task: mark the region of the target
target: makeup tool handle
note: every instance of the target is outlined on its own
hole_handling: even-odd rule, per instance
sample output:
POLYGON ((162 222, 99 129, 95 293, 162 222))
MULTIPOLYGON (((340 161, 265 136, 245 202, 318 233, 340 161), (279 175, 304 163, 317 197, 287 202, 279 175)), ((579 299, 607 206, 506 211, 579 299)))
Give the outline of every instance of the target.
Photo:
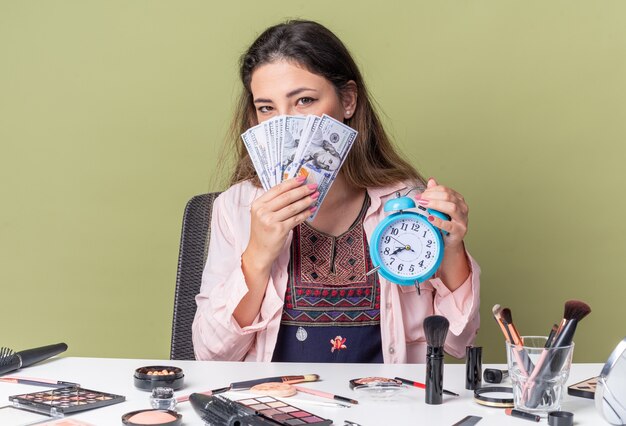
POLYGON ((20 360, 17 356, 13 355, 11 359, 4 365, 0 365, 0 376, 18 369, 20 368, 20 360))
POLYGON ((64 343, 59 343, 46 346, 20 351, 15 354, 20 360, 20 368, 26 367, 44 360, 59 354, 67 350, 68 346, 64 343))
POLYGON ((442 404, 443 398, 443 365, 444 361, 443 354, 443 348, 432 348, 437 352, 439 352, 435 350, 440 349, 440 353, 436 353, 427 356, 425 392, 425 401, 427 404, 434 405, 442 404))

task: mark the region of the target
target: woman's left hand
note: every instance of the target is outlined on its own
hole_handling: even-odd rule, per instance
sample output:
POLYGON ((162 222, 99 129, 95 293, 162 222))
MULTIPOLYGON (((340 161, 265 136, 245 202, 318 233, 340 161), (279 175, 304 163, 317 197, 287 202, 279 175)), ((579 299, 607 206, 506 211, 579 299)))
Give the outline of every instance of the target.
POLYGON ((416 202, 422 206, 442 212, 450 216, 450 221, 443 220, 435 216, 429 216, 428 219, 433 225, 443 230, 448 232, 448 236, 444 234, 444 243, 447 248, 459 248, 463 247, 463 240, 468 228, 468 207, 463 196, 457 192, 451 189, 437 183, 434 178, 429 178, 425 191, 416 196, 416 202))

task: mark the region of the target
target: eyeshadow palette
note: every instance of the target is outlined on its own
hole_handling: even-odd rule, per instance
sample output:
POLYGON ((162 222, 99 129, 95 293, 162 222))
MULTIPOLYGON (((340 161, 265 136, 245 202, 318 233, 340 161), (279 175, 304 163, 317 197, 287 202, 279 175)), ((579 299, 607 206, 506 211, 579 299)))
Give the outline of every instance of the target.
POLYGON ((581 397, 590 399, 594 399, 597 385, 598 377, 593 377, 572 385, 568 386, 568 393, 569 395, 581 397))
POLYGON ((82 388, 77 386, 61 388, 12 396, 8 397, 14 407, 58 417, 68 414, 92 409, 119 403, 125 400, 124 396, 116 395, 82 388))
POLYGON ((281 425, 288 426, 312 425, 319 426, 332 425, 332 420, 324 419, 309 412, 295 407, 285 402, 276 399, 270 396, 259 396, 261 397, 251 398, 235 401, 238 403, 245 406, 254 411, 261 416, 272 420, 281 425))

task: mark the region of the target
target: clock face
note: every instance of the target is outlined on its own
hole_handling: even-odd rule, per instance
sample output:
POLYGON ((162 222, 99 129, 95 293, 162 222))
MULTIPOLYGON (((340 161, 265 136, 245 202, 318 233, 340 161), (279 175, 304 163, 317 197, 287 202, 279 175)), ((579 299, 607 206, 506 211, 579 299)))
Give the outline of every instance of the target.
POLYGON ((436 228, 429 224, 422 216, 416 214, 408 215, 404 214, 389 222, 382 231, 378 240, 377 253, 380 258, 380 266, 385 269, 391 274, 402 279, 408 279, 420 277, 434 273, 439 264, 442 240, 436 228))

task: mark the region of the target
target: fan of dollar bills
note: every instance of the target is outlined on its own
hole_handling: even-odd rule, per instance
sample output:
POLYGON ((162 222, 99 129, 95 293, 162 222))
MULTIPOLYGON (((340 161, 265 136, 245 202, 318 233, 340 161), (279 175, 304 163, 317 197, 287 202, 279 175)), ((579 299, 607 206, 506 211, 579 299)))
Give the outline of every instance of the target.
POLYGON ((339 170, 350 150, 358 132, 327 115, 321 117, 310 115, 306 116, 277 116, 249 129, 241 135, 263 187, 267 190, 285 180, 299 176, 305 176, 308 183, 318 183, 319 196, 316 206, 320 206, 334 181, 339 170))

